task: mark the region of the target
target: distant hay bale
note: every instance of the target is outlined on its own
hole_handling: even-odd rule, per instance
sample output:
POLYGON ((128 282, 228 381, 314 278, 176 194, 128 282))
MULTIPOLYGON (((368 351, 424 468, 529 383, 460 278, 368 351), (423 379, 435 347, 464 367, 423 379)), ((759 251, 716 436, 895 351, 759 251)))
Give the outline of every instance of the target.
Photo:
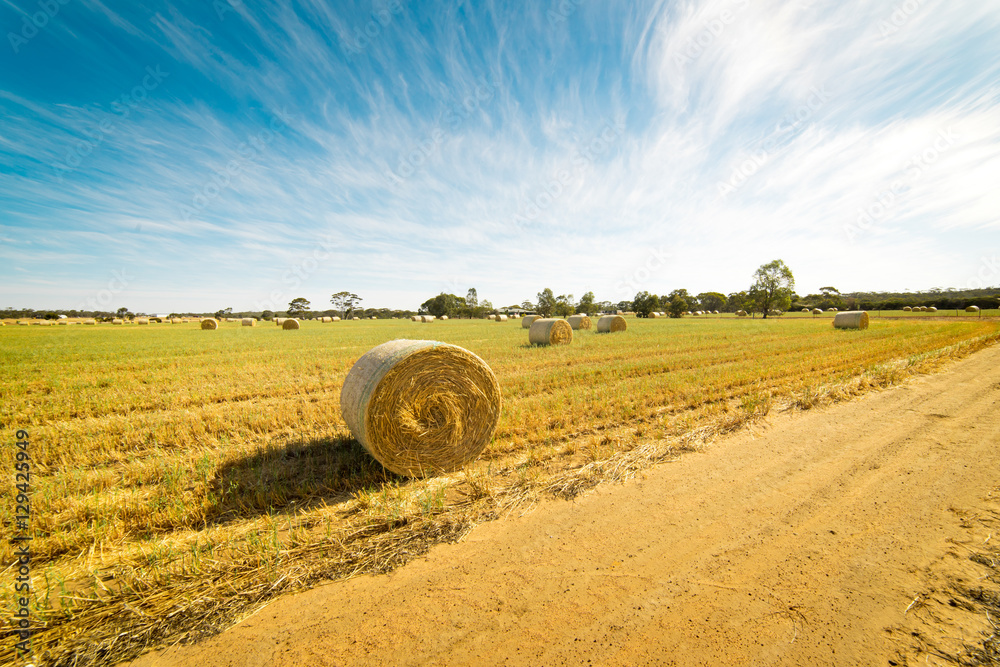
POLYGON ((250 317, 242 318, 241 325, 245 327, 254 327, 257 323, 257 319, 250 317))
POLYGON ((542 318, 538 315, 527 315, 522 318, 521 323, 522 328, 526 329, 530 329, 533 322, 542 318))
POLYGON ((418 315, 415 315, 411 316, 411 321, 416 322, 420 322, 422 321, 422 317, 418 315))
POLYGON ((806 313, 807 313, 811 312, 809 308, 807 307, 805 307, 801 309, 801 312, 806 313))
POLYGON ((489 314, 487 317, 488 320, 494 320, 496 316, 493 314, 489 314))
POLYGON ((905 312, 910 312, 914 309, 912 307, 908 306, 904 306, 902 310, 905 312))
POLYGON ((867 329, 869 325, 869 317, 866 311, 847 311, 840 312, 834 317, 833 326, 839 329, 867 329))
POLYGON ((135 321, 136 325, 148 325, 151 323, 150 322, 149 318, 137 318, 135 321))
POLYGON ((445 321, 449 319, 450 318, 446 315, 442 315, 439 319, 445 321))
POLYGON ((201 320, 200 325, 201 329, 206 330, 216 330, 219 326, 219 322, 214 318, 205 318, 201 320))
POLYGON ((980 312, 980 308, 979 307, 974 305, 970 305, 965 308, 965 312, 976 313, 980 312))
POLYGON ((86 325, 95 326, 97 323, 95 319, 85 319, 81 324, 86 325))
POLYGON ((282 330, 296 330, 300 329, 300 321, 295 318, 289 318, 284 320, 282 324, 282 330))
POLYGON ((61 320, 59 320, 55 323, 58 325, 68 325, 69 323, 67 320, 63 319, 61 320))
POLYGON ((504 322, 508 321, 508 316, 504 314, 501 314, 496 316, 496 321, 504 322))
POLYGON ((608 315, 601 317, 598 321, 596 329, 597 333, 613 333, 626 331, 627 325, 625 318, 620 315, 608 315))
POLYGON ((529 343, 533 345, 549 345, 568 344, 572 342, 573 334, 573 330, 570 324, 566 320, 555 318, 539 318, 532 323, 529 330, 529 343))
POLYGON ((691 314, 694 316, 700 316, 703 314, 702 311, 695 311, 691 314))
POLYGON ((720 312, 719 310, 713 310, 712 313, 717 315, 721 313, 720 312))
POLYGON ((115 325, 123 325, 124 321, 121 319, 116 318, 112 320, 112 324, 115 325))
POLYGON ((823 313, 822 309, 818 308, 815 308, 810 311, 814 315, 819 315, 823 313))
POLYGON ((365 449, 387 469, 398 474, 417 477, 457 470, 476 458, 490 441, 498 423, 502 402, 499 384, 491 369, 481 358, 463 348, 435 341, 395 340, 377 346, 358 359, 344 381, 340 402, 342 415, 352 434, 365 449))
POLYGON ((937 308, 933 306, 929 307, 927 309, 928 312, 937 312, 937 308))
POLYGON ((283 324, 288 318, 275 318, 276 327, 277 326, 282 326, 283 324))
POLYGON ((355 317, 352 317, 352 321, 360 321, 361 318, 357 316, 353 316, 355 317))
POLYGON ((618 315, 622 315, 624 314, 622 310, 617 310, 616 313, 618 315))
POLYGON ((748 313, 744 310, 739 310, 735 312, 738 317, 747 317, 748 313))
POLYGON ((333 319, 329 316, 325 316, 321 318, 321 322, 324 323, 332 323, 333 319))
POLYGON ((341 321, 341 318, 338 316, 333 316, 332 319, 333 322, 337 322, 341 321))
POLYGON ((19 321, 16 323, 20 326, 30 326, 30 322, 24 321, 19 321))
POLYGON ((838 309, 833 307, 831 307, 826 309, 826 312, 837 312, 838 309))
POLYGON ((657 312, 651 312, 648 314, 648 318, 653 319, 659 318, 660 314, 657 312))
POLYGON ((573 330, 590 330, 592 327, 592 322, 590 317, 584 314, 577 314, 569 317, 568 322, 573 330))
POLYGON ((431 315, 423 315, 421 319, 423 323, 428 323, 432 322, 436 319, 435 316, 431 315))

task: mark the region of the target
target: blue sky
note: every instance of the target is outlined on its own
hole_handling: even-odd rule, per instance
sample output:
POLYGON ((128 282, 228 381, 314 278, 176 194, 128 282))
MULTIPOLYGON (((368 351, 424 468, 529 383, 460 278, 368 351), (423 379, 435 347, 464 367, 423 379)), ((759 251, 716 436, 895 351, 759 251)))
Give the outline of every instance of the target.
POLYGON ((542 288, 617 301, 644 290, 734 291, 747 288, 757 266, 779 257, 792 268, 802 295, 829 284, 846 291, 1000 286, 1000 2, 820 0, 687 2, 489 2, 201 0, 187 4, 101 0, 2 0, 0 59, 0 307, 100 308, 149 311, 282 308, 301 295, 321 309, 334 291, 353 290, 370 306, 411 308, 443 290, 463 295, 470 286, 499 306, 531 298, 542 288))

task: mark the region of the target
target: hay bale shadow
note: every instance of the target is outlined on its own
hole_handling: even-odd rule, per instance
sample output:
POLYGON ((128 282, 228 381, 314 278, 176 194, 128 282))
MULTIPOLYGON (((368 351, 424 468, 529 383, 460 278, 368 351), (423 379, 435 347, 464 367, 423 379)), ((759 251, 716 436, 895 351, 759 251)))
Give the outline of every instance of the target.
POLYGON ((209 489, 210 506, 207 514, 209 522, 218 524, 252 515, 279 512, 293 504, 296 510, 320 504, 334 505, 349 501, 356 491, 398 482, 405 479, 387 470, 351 436, 336 437, 292 442, 264 447, 249 456, 228 462, 217 470, 209 489))

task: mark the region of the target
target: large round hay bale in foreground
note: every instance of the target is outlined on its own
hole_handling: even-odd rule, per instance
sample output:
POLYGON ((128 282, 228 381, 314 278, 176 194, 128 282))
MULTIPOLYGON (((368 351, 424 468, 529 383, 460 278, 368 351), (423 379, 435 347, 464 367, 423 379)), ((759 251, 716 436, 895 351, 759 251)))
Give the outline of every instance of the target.
POLYGON ((624 317, 620 315, 607 315, 601 317, 598 321, 596 329, 597 333, 611 333, 622 332, 627 329, 627 323, 624 317))
POLYGON ((573 330, 571 326, 567 321, 556 318, 541 318, 534 321, 531 325, 529 331, 529 343, 533 345, 547 345, 568 344, 572 342, 573 330))
POLYGON ((205 318, 201 320, 200 327, 204 330, 213 330, 218 329, 219 324, 217 320, 213 318, 205 318))
POLYGON ((250 317, 242 318, 241 322, 241 326, 247 326, 252 327, 256 326, 257 322, 256 318, 250 317))
POLYGON ((584 314, 577 314, 575 315, 571 315, 567 320, 573 330, 590 330, 592 327, 592 322, 590 317, 584 314))
POLYGON ((476 458, 491 439, 498 422, 501 408, 500 387, 493 372, 481 358, 463 348, 435 341, 395 340, 377 346, 358 359, 347 375, 341 393, 341 413, 352 434, 365 449, 387 469, 398 474, 416 477, 454 471, 476 458))
POLYGON ((980 308, 979 307, 974 305, 970 305, 965 308, 965 311, 968 312, 972 313, 976 313, 980 312, 980 308))
POLYGON ((532 325, 536 320, 541 319, 541 316, 537 315, 527 315, 522 318, 521 323, 522 328, 530 329, 532 325))
POLYGON ((298 319, 294 318, 289 318, 284 320, 282 324, 282 330, 296 330, 300 329, 300 323, 298 319))
POLYGON ((847 311, 843 312, 838 312, 835 316, 833 322, 834 327, 840 329, 867 329, 869 325, 869 317, 866 311, 847 311))

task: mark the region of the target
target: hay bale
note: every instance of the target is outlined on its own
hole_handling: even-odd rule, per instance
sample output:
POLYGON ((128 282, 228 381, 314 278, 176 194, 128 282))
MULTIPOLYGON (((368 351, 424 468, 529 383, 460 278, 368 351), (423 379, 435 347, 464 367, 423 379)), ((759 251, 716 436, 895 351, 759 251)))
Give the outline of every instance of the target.
POLYGON ((124 323, 122 319, 114 318, 112 321, 112 325, 123 325, 124 323))
POLYGON ((254 327, 257 323, 257 319, 250 317, 242 318, 241 325, 245 327, 254 327))
POLYGON ((219 323, 215 318, 205 318, 200 321, 200 326, 202 330, 214 330, 218 329, 219 323))
POLYGON ((341 321, 341 318, 338 316, 333 316, 332 319, 333 322, 337 322, 341 321))
POLYGON ((937 312, 937 308, 932 306, 930 307, 928 307, 927 311, 930 312, 937 312))
POLYGON ((435 320, 435 316, 431 315, 425 315, 421 317, 421 321, 424 323, 429 323, 434 321, 435 320))
POLYGON ((286 318, 282 324, 282 330, 296 330, 300 329, 300 321, 295 318, 286 318))
POLYGON ((569 317, 568 322, 573 330, 590 330, 592 327, 592 322, 590 317, 584 314, 577 314, 569 317))
POLYGON ((347 375, 341 393, 341 413, 351 432, 361 445, 387 469, 400 475, 423 476, 454 471, 475 459, 491 439, 499 420, 501 405, 500 387, 493 372, 481 358, 463 348, 435 341, 394 340, 375 347, 360 358, 347 375))
POLYGON ((287 318, 275 318, 276 327, 277 326, 282 326, 284 322, 287 318))
POLYGON ((902 310, 905 312, 912 312, 913 308, 909 306, 904 306, 902 310))
POLYGON ((416 322, 420 322, 422 321, 422 317, 418 315, 415 315, 411 316, 411 321, 416 322))
POLYGON ((488 320, 494 320, 496 316, 493 314, 489 314, 487 317, 488 320))
POLYGON ((660 317, 660 314, 657 312, 651 312, 648 314, 648 318, 652 319, 656 319, 660 317))
POLYGON ((616 313, 618 315, 622 315, 624 314, 622 310, 617 310, 616 313))
POLYGON ((324 323, 332 323, 333 319, 329 316, 325 316, 321 318, 321 322, 324 323))
POLYGON ((970 305, 965 308, 965 312, 973 313, 977 313, 981 311, 979 307, 974 305, 970 305))
POLYGON ((738 310, 735 314, 739 317, 747 317, 748 313, 744 310, 738 310))
POLYGON ((620 315, 609 315, 601 317, 598 321, 596 329, 597 333, 611 333, 622 332, 627 329, 627 323, 624 317, 620 315))
POLYGON ((508 321, 508 316, 504 314, 501 314, 496 316, 496 321, 504 322, 508 321))
POLYGON ((138 318, 134 321, 136 325, 149 325, 150 321, 149 318, 138 318))
POLYGON ((547 345, 568 344, 572 342, 573 330, 571 326, 566 320, 555 318, 541 318, 534 321, 531 325, 529 331, 529 343, 533 345, 547 345))
POLYGON ((818 315, 823 313, 822 309, 819 308, 815 308, 810 312, 814 315, 818 315))
POLYGON ((360 321, 361 318, 357 316, 353 316, 355 317, 352 317, 352 321, 360 321))
POLYGON ((812 311, 807 307, 805 307, 801 309, 801 312, 805 313, 809 313, 812 311))
POLYGON ((59 320, 55 323, 58 325, 67 325, 70 323, 66 320, 59 320))
POLYGON ((97 326, 96 325, 97 323, 95 319, 87 319, 83 321, 83 325, 97 326))
POLYGON ((847 311, 840 312, 833 318, 833 326, 838 329, 867 329, 869 325, 869 317, 866 311, 847 311))
POLYGON ((834 307, 831 307, 825 310, 827 310, 827 312, 838 312, 838 309, 834 307))
POLYGON ((445 321, 449 319, 450 318, 446 315, 444 315, 439 318, 439 319, 443 321, 445 321))
POLYGON ((526 329, 530 329, 533 322, 542 318, 538 315, 527 315, 522 318, 521 323, 522 328, 526 329))
POLYGON ((691 314, 694 316, 700 316, 703 314, 702 311, 695 311, 691 314))

